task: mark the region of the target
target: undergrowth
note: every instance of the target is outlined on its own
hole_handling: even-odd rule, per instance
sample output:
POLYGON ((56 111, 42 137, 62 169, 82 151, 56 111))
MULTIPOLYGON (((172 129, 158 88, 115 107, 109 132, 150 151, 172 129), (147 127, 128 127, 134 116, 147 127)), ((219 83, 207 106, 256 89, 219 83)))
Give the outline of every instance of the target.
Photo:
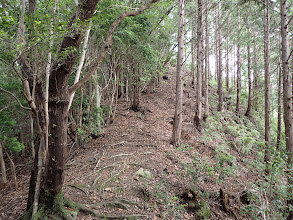
POLYGON ((281 144, 280 151, 276 151, 276 121, 272 120, 272 142, 270 146, 271 155, 270 168, 270 175, 266 176, 264 172, 265 168, 264 163, 264 154, 266 146, 264 139, 264 124, 259 112, 253 112, 253 117, 236 116, 234 112, 228 111, 216 112, 208 117, 204 124, 204 131, 201 138, 205 145, 214 147, 216 155, 213 160, 214 164, 209 163, 198 155, 194 154, 192 164, 183 163, 188 174, 196 184, 200 176, 207 176, 214 179, 220 183, 225 182, 228 177, 237 177, 244 169, 248 176, 248 179, 241 183, 248 199, 241 206, 241 211, 244 216, 248 216, 254 219, 285 219, 288 211, 291 207, 286 207, 286 202, 289 197, 287 190, 287 176, 289 172, 286 166, 287 159, 284 140, 281 144))

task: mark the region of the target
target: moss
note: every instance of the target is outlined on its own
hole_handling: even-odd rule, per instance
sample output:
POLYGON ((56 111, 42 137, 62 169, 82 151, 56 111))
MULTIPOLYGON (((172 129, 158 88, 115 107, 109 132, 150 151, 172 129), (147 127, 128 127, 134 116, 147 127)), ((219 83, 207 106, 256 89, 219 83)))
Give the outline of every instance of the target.
POLYGON ((32 213, 32 206, 29 211, 24 215, 23 220, 33 219, 34 220, 44 220, 55 219, 53 220, 62 219, 75 219, 78 213, 79 212, 73 211, 69 211, 64 208, 65 203, 68 204, 69 202, 68 200, 64 199, 62 191, 54 198, 53 205, 49 206, 46 198, 49 198, 49 194, 45 192, 42 194, 42 198, 40 201, 39 207, 37 213, 31 219, 32 213))

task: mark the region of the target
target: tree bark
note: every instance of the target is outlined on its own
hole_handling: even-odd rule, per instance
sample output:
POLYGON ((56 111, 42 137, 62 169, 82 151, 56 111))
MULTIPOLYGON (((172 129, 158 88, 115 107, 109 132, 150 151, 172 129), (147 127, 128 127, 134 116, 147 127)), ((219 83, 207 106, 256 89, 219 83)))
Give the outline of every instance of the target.
POLYGON ((255 39, 254 39, 253 58, 253 66, 254 70, 253 70, 254 86, 253 90, 254 94, 254 108, 256 112, 258 109, 258 77, 257 62, 257 58, 256 43, 256 36, 254 36, 255 39))
POLYGON ((219 64, 218 71, 218 111, 222 111, 223 107, 223 88, 222 90, 223 84, 223 77, 222 60, 222 35, 221 31, 222 27, 221 14, 221 1, 219 1, 218 6, 218 23, 219 21, 218 30, 218 54, 219 52, 218 61, 218 66, 219 64))
POLYGON ((7 183, 7 177, 5 164, 3 150, 3 145, 1 141, 0 142, 0 162, 2 177, 2 183, 5 183, 3 184, 7 183))
MULTIPOLYGON (((88 25, 88 29, 86 30, 83 44, 82 53, 80 58, 79 63, 76 74, 75 78, 74 83, 77 83, 79 80, 80 76, 84 63, 86 53, 87 49, 88 41, 91 28, 92 21, 91 19, 88 25)), ((70 95, 69 101, 68 112, 70 108, 75 94, 75 92, 70 95)))
POLYGON ((246 116, 250 116, 251 109, 252 103, 251 96, 252 90, 251 92, 252 88, 251 75, 251 61, 250 52, 250 48, 251 47, 247 46, 248 54, 248 81, 249 94, 248 95, 248 104, 247 109, 245 115, 246 116))
POLYGON ((192 24, 191 26, 192 32, 191 49, 192 62, 191 65, 192 83, 192 86, 194 86, 195 82, 195 39, 194 41, 195 37, 195 16, 193 13, 192 18, 192 24))
POLYGON ((203 66, 204 53, 203 42, 203 32, 202 11, 203 7, 202 0, 198 0, 198 9, 197 30, 197 85, 196 92, 197 90, 196 102, 196 106, 195 113, 194 122, 198 130, 201 131, 202 113, 202 86, 203 66))
POLYGON ((184 20, 185 4, 185 0, 179 0, 179 17, 178 38, 178 47, 177 62, 177 66, 176 87, 176 101, 174 117, 173 129, 171 143, 176 146, 180 144, 182 125, 182 108, 183 86, 183 76, 184 54, 184 20))
POLYGON ((229 35, 227 35, 226 42, 226 91, 229 92, 229 79, 230 81, 229 76, 229 35))
POLYGON ((236 76, 237 80, 236 78, 237 84, 236 82, 237 86, 237 92, 236 109, 236 115, 239 115, 240 107, 240 100, 241 84, 241 80, 240 63, 240 43, 238 43, 237 46, 237 62, 236 67, 237 65, 236 69, 237 68, 236 72, 237 78, 236 76))
POLYGON ((269 0, 266 0, 266 6, 264 12, 264 50, 265 70, 265 138, 266 146, 264 160, 266 166, 265 171, 266 175, 270 174, 270 169, 269 165, 270 157, 270 146, 271 142, 270 131, 270 39, 269 35, 270 31, 270 23, 269 4, 269 0))
POLYGON ((206 0, 206 5, 205 22, 205 59, 205 94, 204 92, 205 98, 204 96, 205 102, 205 111, 204 109, 205 114, 204 118, 207 118, 209 113, 209 101, 208 97, 209 93, 208 84, 210 73, 209 75, 210 70, 209 61, 209 39, 208 22, 208 10, 209 0, 206 0))
POLYGON ((215 45, 214 43, 215 47, 215 80, 217 80, 219 73, 219 61, 218 54, 219 56, 218 49, 219 45, 218 38, 218 21, 217 23, 218 17, 217 13, 217 9, 216 7, 215 12, 214 19, 216 20, 215 23, 215 45))
POLYGON ((282 115, 282 80, 281 65, 280 65, 278 73, 278 114, 277 131, 277 140, 276 147, 279 152, 280 150, 281 135, 281 131, 282 115))
MULTIPOLYGON (((293 190, 293 177, 292 173, 293 159, 292 160, 293 154, 293 135, 292 112, 292 95, 290 87, 291 85, 290 81, 289 68, 289 45, 287 17, 287 0, 281 0, 281 41, 281 53, 282 65, 283 87, 283 101, 284 115, 286 143, 286 149, 288 157, 287 166, 289 171, 292 171, 287 174, 288 182, 288 186, 287 193, 288 195, 287 204, 293 206, 293 200, 292 196, 293 190)), ((290 209, 287 219, 292 220, 293 218, 293 211, 290 209)))

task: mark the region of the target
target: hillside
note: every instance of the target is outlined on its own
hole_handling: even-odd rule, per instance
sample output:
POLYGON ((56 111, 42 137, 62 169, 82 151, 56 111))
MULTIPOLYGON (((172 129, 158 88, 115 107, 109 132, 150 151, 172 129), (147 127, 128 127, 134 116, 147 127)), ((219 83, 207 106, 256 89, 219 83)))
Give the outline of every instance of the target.
MULTIPOLYGON (((172 118, 174 113, 176 68, 169 67, 168 77, 155 92, 141 95, 141 112, 134 112, 128 109, 129 105, 126 100, 120 99, 118 105, 117 116, 113 122, 105 127, 103 135, 76 150, 73 156, 67 161, 64 194, 70 200, 84 204, 86 209, 94 209, 99 215, 109 219, 251 219, 258 212, 261 218, 265 216, 260 207, 266 203, 265 195, 260 191, 254 191, 259 196, 257 202, 262 202, 258 211, 255 205, 253 210, 249 209, 250 202, 249 196, 252 192, 252 184, 262 180, 258 170, 247 161, 258 159, 259 155, 250 148, 242 149, 238 144, 246 131, 243 125, 249 126, 250 120, 235 117, 233 113, 228 111, 219 114, 214 111, 213 97, 211 101, 211 118, 207 120, 204 130, 200 133, 193 126, 195 95, 194 89, 190 86, 191 76, 186 72, 186 84, 184 90, 182 145, 177 148, 169 144, 172 133, 172 118), (242 130, 232 130, 237 129, 241 126, 242 130), (231 145, 224 146, 224 142, 231 145)), ((24 213, 25 209, 29 178, 29 166, 17 166, 19 188, 15 191, 9 188, 1 189, 0 219, 16 219, 24 213)), ((100 219, 85 212, 79 212, 77 219, 100 219)), ((210 91, 215 98, 214 90, 211 86, 210 91)), ((246 146, 252 146, 251 141, 247 141, 246 146)), ((257 137, 259 133, 251 134, 257 137)))

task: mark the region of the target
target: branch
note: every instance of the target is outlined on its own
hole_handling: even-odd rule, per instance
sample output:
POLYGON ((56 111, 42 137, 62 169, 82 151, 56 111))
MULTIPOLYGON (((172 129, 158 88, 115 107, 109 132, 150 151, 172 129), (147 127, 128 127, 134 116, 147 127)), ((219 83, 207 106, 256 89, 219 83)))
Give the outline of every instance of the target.
POLYGON ((93 74, 97 69, 99 65, 102 61, 105 56, 106 53, 110 47, 112 42, 112 37, 115 30, 123 19, 127 17, 139 15, 152 6, 152 4, 157 2, 160 0, 152 0, 147 4, 145 5, 140 7, 137 11, 126 12, 120 15, 112 24, 109 29, 107 35, 104 45, 101 51, 96 60, 90 68, 88 73, 78 82, 73 85, 69 88, 69 94, 71 95, 85 83, 90 79, 93 74))
POLYGON ((23 82, 23 79, 21 75, 16 69, 14 66, 15 65, 12 65, 5 60, 1 58, 0 59, 0 60, 6 64, 7 66, 11 66, 16 73, 23 82))
POLYGON ((292 49, 287 59, 287 63, 292 55, 293 51, 292 49))
POLYGON ((19 99, 12 93, 0 87, 0 90, 10 95, 15 99, 16 99, 16 100, 20 106, 22 108, 26 110, 31 110, 31 108, 26 107, 22 105, 19 99))

